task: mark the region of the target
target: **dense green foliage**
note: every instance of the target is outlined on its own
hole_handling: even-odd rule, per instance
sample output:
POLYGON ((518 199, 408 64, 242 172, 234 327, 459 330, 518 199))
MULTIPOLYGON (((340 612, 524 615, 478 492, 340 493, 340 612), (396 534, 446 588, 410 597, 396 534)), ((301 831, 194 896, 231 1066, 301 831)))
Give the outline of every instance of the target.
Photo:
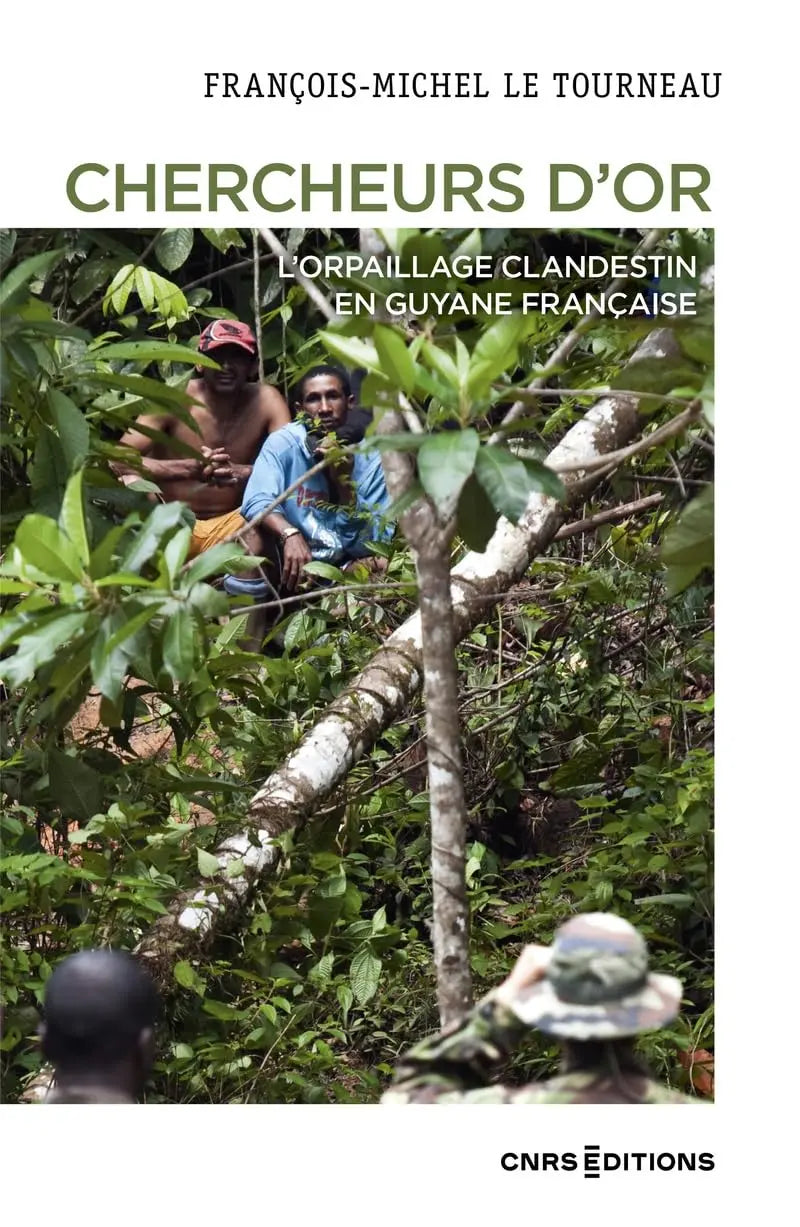
MULTIPOLYGON (((143 411, 183 412, 196 335, 214 314, 253 317, 253 238, 232 230, 151 234, 81 231, 2 235, 3 536, 1 649, 6 692, 3 703, 3 1095, 15 1099, 40 1061, 34 1038, 36 1006, 54 962, 76 948, 105 942, 131 948, 176 893, 219 871, 213 848, 225 833, 241 830, 251 794, 390 631, 414 608, 414 569, 400 541, 391 548, 384 588, 328 596, 287 616, 282 655, 257 656, 242 649, 243 622, 213 582, 242 551, 221 546, 186 566, 189 533, 179 504, 149 504, 146 481, 125 490, 109 471, 122 430, 143 411)), ((469 864, 473 966, 479 992, 507 973, 521 941, 547 940, 574 908, 616 910, 643 928, 660 968, 684 978, 688 1004, 672 1030, 647 1039, 643 1047, 661 1078, 686 1085, 677 1051, 713 1047, 711 985, 712 608, 709 583, 711 358, 710 306, 702 314, 679 330, 684 356, 678 367, 639 372, 653 426, 668 419, 687 398, 702 395, 705 419, 611 475, 580 514, 663 491, 663 503, 643 514, 558 542, 459 649, 467 791, 472 822, 469 864)), ((282 866, 260 892, 242 930, 221 937, 203 961, 177 961, 152 1101, 373 1101, 400 1050, 437 1025, 430 941, 429 828, 418 709, 390 728, 311 825, 285 838, 282 866)), ((561 489, 540 460, 591 401, 578 395, 544 399, 513 431, 525 454, 485 445, 514 392, 543 366, 569 323, 563 317, 443 322, 405 345, 397 329, 356 318, 327 329, 299 286, 276 278, 274 261, 262 255, 258 302, 266 377, 287 390, 300 370, 330 353, 369 369, 364 394, 374 404, 398 386, 424 407, 426 432, 416 444, 420 482, 443 507, 458 502, 457 555, 482 545, 498 512, 516 519, 532 489, 561 489)), ((618 319, 591 328, 551 388, 631 387, 624 363, 653 320, 618 319)), ((422 253, 477 243, 490 252, 548 249, 548 243, 630 250, 631 238, 493 231, 400 237, 422 253)), ((353 235, 295 231, 283 238, 293 252, 352 247, 353 235)), ((512 1076, 542 1075, 554 1064, 553 1047, 534 1037, 512 1076)), ((682 234, 664 242, 710 262, 707 236, 682 234)))

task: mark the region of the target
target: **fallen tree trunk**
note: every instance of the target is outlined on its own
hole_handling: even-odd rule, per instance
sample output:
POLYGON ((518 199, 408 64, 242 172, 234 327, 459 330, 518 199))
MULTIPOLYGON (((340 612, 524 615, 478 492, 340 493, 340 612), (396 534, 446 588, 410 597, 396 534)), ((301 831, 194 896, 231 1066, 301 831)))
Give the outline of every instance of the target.
MULTIPOLYGON (((279 861, 276 837, 305 822, 407 705, 421 684, 421 631, 418 611, 393 633, 252 799, 249 810, 250 828, 224 840, 215 851, 221 869, 217 878, 199 890, 182 892, 142 939, 137 951, 166 988, 171 984, 171 968, 178 953, 196 951, 223 923, 230 928, 257 884, 279 861), (242 859, 245 873, 228 879, 227 866, 242 859)), ((469 552, 450 573, 455 640, 459 640, 483 618, 499 597, 524 575, 534 558, 546 550, 558 531, 571 501, 581 498, 606 474, 601 458, 629 443, 640 426, 637 397, 631 394, 611 394, 595 403, 547 457, 547 463, 562 472, 567 494, 566 506, 544 495, 533 495, 517 526, 502 518, 484 553, 469 552)), ((655 329, 639 346, 631 361, 674 356, 679 347, 667 329, 655 329)))

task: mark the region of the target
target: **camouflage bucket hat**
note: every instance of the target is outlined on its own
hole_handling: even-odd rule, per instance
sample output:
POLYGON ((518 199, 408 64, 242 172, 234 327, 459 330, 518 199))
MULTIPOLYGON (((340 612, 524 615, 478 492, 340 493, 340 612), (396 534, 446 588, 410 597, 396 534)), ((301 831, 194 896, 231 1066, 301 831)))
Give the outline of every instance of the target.
POLYGON ((519 996, 512 1008, 520 1020, 546 1033, 577 1040, 612 1039, 662 1027, 678 1013, 683 986, 676 977, 648 972, 648 950, 643 938, 631 924, 616 915, 603 913, 588 913, 573 918, 557 930, 545 977, 519 996))

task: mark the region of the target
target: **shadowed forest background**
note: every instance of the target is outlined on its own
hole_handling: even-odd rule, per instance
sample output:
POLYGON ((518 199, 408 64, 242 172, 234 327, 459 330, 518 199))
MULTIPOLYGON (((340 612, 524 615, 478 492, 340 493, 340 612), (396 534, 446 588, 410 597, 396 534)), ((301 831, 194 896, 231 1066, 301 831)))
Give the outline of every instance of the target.
MULTIPOLYGON (((474 991, 479 996, 506 975, 523 942, 550 942, 554 928, 576 910, 619 912, 644 932, 655 967, 685 981, 684 1010, 672 1028, 642 1039, 642 1052, 663 1082, 709 1096, 713 1066, 711 814, 712 792, 713 251, 710 231, 653 234, 653 250, 696 258, 697 276, 671 288, 698 291, 699 314, 681 320, 626 317, 589 320, 562 363, 551 360, 577 320, 558 315, 384 323, 362 318, 330 322, 307 286, 278 278, 276 255, 257 230, 0 232, 2 336, 2 725, 3 1099, 18 1100, 42 1063, 34 1036, 44 985, 57 960, 82 946, 145 946, 177 896, 247 878, 246 857, 218 858, 220 842, 247 829, 254 795, 417 604, 418 574, 401 532, 388 547, 386 574, 317 570, 336 590, 286 607, 280 648, 263 655, 244 650, 245 619, 216 583, 236 557, 237 547, 220 547, 187 566, 178 504, 151 504, 146 483, 125 489, 111 473, 123 431, 143 412, 184 412, 197 337, 210 318, 231 315, 256 324, 263 375, 287 396, 305 368, 331 358, 366 370, 362 403, 407 405, 439 452, 439 463, 424 462, 419 440, 400 445, 421 460, 400 512, 425 498, 440 513, 453 497, 450 561, 484 547, 500 515, 516 521, 531 494, 564 494, 543 459, 607 388, 636 397, 642 440, 693 408, 683 428, 617 461, 570 509, 556 538, 457 644, 459 718, 467 815, 465 872, 474 991), (510 407, 542 370, 547 378, 503 437, 502 479, 481 482, 479 461, 510 407), (657 325, 671 329, 675 352, 630 363, 637 347, 657 325), (459 489, 440 478, 459 471, 459 489)), ((423 704, 418 694, 327 796, 277 838, 282 857, 205 939, 163 948, 156 965, 167 1006, 149 1102, 375 1102, 400 1051, 439 1026, 431 935, 431 840, 423 704)), ((393 252, 557 255, 630 254, 641 240, 639 232, 499 230, 383 233, 393 252)), ((292 255, 358 250, 364 233, 293 229, 278 239, 292 255)), ((555 1068, 556 1045, 533 1035, 506 1080, 544 1077, 555 1068)))

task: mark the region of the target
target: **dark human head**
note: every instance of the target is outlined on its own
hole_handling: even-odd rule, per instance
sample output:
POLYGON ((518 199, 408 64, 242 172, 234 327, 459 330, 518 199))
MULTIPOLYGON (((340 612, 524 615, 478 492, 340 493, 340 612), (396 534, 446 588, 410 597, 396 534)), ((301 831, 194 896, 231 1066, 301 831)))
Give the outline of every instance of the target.
POLYGON ((45 1057, 55 1065, 57 1083, 90 1083, 136 1096, 141 1090, 152 1063, 154 1052, 154 1031, 159 1012, 159 998, 152 979, 130 954, 115 949, 84 950, 65 959, 56 967, 46 986, 40 1036, 45 1057))
POLYGON ((240 392, 246 383, 257 373, 257 343, 252 330, 239 320, 213 320, 201 333, 198 344, 199 352, 210 355, 221 366, 221 370, 202 368, 203 377, 211 390, 223 395, 230 395, 240 392))
POLYGON ((353 401, 349 379, 345 370, 333 365, 319 364, 305 372, 298 384, 296 390, 295 410, 311 421, 318 419, 325 430, 334 430, 342 424, 353 401))

